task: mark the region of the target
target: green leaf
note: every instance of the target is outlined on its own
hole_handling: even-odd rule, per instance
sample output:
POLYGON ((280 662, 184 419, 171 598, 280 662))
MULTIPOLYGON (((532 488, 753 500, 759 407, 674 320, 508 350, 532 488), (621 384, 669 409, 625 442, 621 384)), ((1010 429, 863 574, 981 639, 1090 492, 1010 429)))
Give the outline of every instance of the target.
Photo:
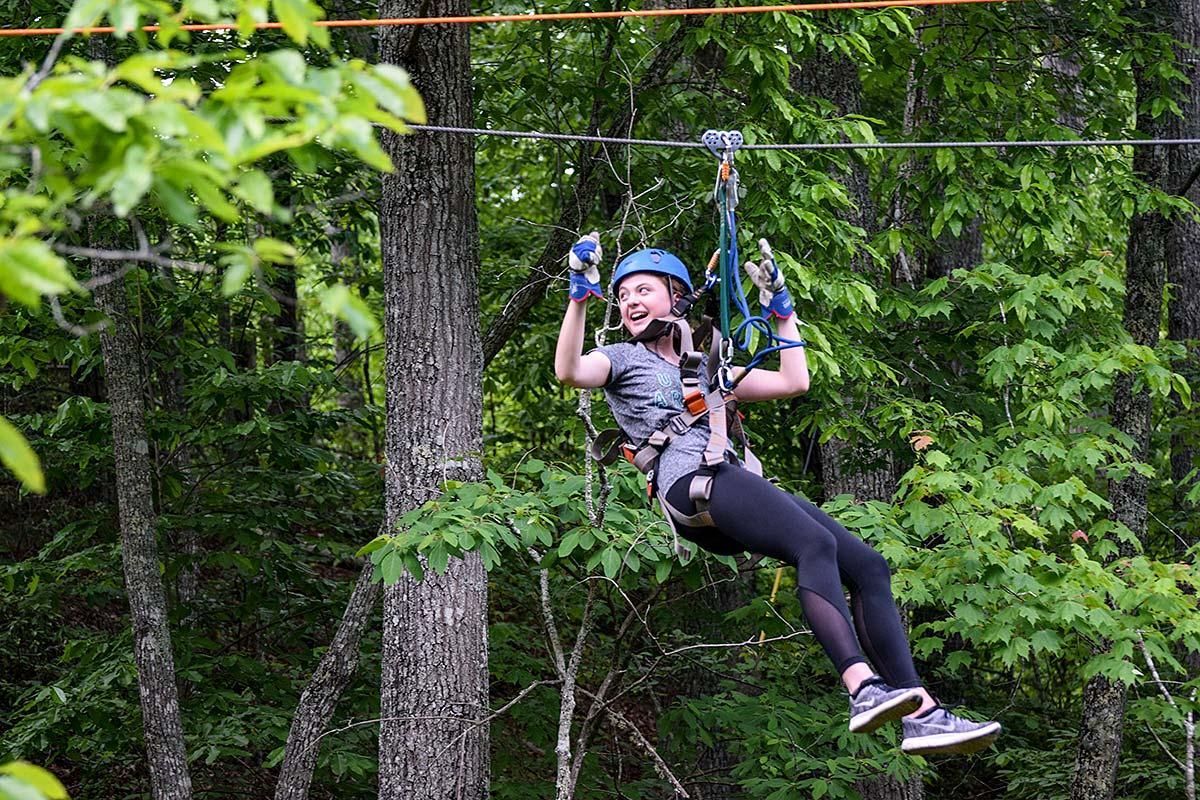
POLYGON ((97 21, 107 8, 110 0, 77 0, 63 24, 64 28, 71 29, 91 26, 97 21))
POLYGON ((191 187, 203 205, 217 217, 226 222, 235 222, 239 220, 240 215, 236 207, 229 203, 220 188, 208 178, 195 175, 196 179, 192 181, 191 187))
POLYGON ((620 570, 621 564, 621 555, 614 549, 610 548, 605 550, 601 553, 601 563, 605 576, 609 578, 615 578, 620 570))
POLYGON ((254 169, 241 174, 234 192, 261 214, 270 214, 274 207, 274 199, 273 188, 269 177, 260 170, 254 169))
POLYGON ((51 251, 45 243, 34 239, 0 239, 0 292, 29 307, 36 307, 41 295, 56 295, 78 287, 68 269, 65 261, 51 251))
POLYGON ((113 185, 111 196, 117 217, 125 218, 151 187, 153 178, 151 166, 148 162, 146 150, 142 146, 135 145, 128 148, 125 155, 121 173, 113 185))
POLYGON ((0 416, 0 460, 28 490, 42 495, 46 492, 45 480, 37 456, 19 431, 4 418, 0 416))
POLYGON ((282 761, 286 753, 286 746, 281 746, 271 751, 263 765, 266 769, 271 769, 279 765, 282 761))
POLYGON ((406 120, 422 123, 425 121, 425 110, 423 102, 419 94, 409 81, 408 75, 402 69, 389 65, 379 65, 371 72, 356 73, 353 78, 356 85, 371 96, 379 105, 396 116, 406 120))
POLYGON ((570 555, 578 545, 579 541, 579 536, 577 531, 572 531, 564 536, 561 541, 558 550, 559 557, 566 557, 570 555))
POLYGON ((227 297, 234 295, 241 290, 246 280, 253 270, 254 264, 250 258, 237 254, 233 254, 221 260, 228 265, 222 279, 222 294, 227 297))
POLYGON ((34 787, 25 782, 12 777, 0 775, 0 800, 46 800, 46 796, 34 787))
POLYGON ((404 568, 404 560, 397 551, 393 550, 388 552, 379 565, 379 568, 386 585, 394 584, 399 578, 403 572, 404 568))
POLYGON ((273 0, 273 9, 286 34, 294 41, 301 45, 306 44, 310 31, 311 22, 317 18, 316 10, 313 5, 305 0, 273 0))
POLYGON ((108 14, 110 23, 116 30, 115 35, 120 39, 126 38, 128 33, 136 29, 138 25, 139 11, 137 4, 129 0, 120 0, 110 9, 108 14))
POLYGON ((187 194, 163 178, 156 176, 153 182, 153 191, 161 207, 175 222, 188 227, 193 227, 197 225, 199 220, 195 206, 187 194))
POLYGON ((303 84, 307 70, 307 65, 302 54, 295 50, 289 49, 273 51, 266 57, 266 61, 274 67, 287 82, 297 86, 303 84))
POLYGON ((378 329, 378 323, 364 300, 342 283, 323 289, 321 296, 322 307, 329 313, 346 322, 358 338, 367 338, 378 329))
POLYGON ((403 557, 403 565, 415 581, 419 582, 423 581, 424 575, 424 570, 420 561, 413 553, 406 553, 403 557))
POLYGON ((356 557, 362 557, 382 548, 390 542, 390 537, 386 536, 379 536, 366 544, 356 552, 356 557))
POLYGON ((117 100, 122 96, 111 90, 106 91, 92 91, 78 94, 74 99, 75 105, 89 114, 109 130, 119 133, 124 132, 128 126, 128 117, 131 110, 117 100))
POLYGON ((448 564, 449 555, 445 547, 441 545, 437 545, 430 550, 427 556, 429 565, 437 574, 444 574, 448 564))
POLYGON ((264 261, 275 264, 286 264, 294 260, 298 254, 295 248, 289 243, 269 237, 262 237, 255 240, 253 247, 256 254, 264 261))
POLYGON ((43 768, 21 761, 15 761, 0 765, 0 774, 8 775, 33 787, 50 800, 66 800, 68 794, 62 783, 52 774, 43 768))

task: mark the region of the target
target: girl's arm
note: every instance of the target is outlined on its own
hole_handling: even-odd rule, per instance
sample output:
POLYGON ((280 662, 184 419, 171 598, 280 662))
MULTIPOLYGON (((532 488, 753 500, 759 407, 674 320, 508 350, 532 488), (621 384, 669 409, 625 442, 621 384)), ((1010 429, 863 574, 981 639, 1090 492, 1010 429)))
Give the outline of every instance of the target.
MULTIPOLYGON (((807 392, 810 384, 805 347, 792 347, 780 351, 780 367, 779 371, 753 370, 739 383, 735 393, 739 399, 748 402, 786 398, 807 392)), ((768 314, 776 318, 776 328, 780 338, 796 341, 801 339, 790 295, 785 286, 784 279, 776 264, 769 244, 764 238, 759 243, 762 259, 760 263, 746 262, 745 269, 760 290, 759 300, 768 314)), ((734 369, 734 380, 745 371, 734 369)))
POLYGON ((567 385, 579 388, 600 388, 608 381, 611 364, 607 356, 599 352, 582 354, 586 320, 586 299, 582 301, 570 301, 565 313, 555 351, 555 372, 558 380, 567 385))
POLYGON ((599 233, 594 231, 578 240, 568 255, 571 300, 566 310, 555 350, 555 372, 559 381, 577 388, 597 388, 603 386, 608 380, 611 365, 609 359, 601 353, 582 354, 586 322, 586 304, 591 296, 602 298, 598 268, 602 258, 599 233))
MULTIPOLYGON (((741 402, 752 402, 787 398, 807 392, 810 384, 805 347, 792 347, 780 351, 780 369, 776 371, 754 369, 742 379, 734 393, 741 402)), ((776 328, 781 338, 796 340, 801 338, 795 314, 788 317, 776 320, 776 328)), ((734 368, 734 380, 745 371, 741 368, 734 368)))

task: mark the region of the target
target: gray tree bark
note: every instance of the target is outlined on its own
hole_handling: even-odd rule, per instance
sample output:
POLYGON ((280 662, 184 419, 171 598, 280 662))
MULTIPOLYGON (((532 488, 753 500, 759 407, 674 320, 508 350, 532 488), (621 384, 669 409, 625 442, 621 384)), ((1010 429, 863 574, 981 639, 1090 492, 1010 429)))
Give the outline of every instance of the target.
MULTIPOLYGON (((1168 335, 1171 340, 1184 343, 1188 350, 1188 359, 1178 368, 1192 386, 1200 386, 1200 224, 1190 216, 1176 216, 1167 234, 1166 253, 1167 280, 1171 285, 1171 299, 1168 311, 1168 335)), ((1181 43, 1177 49, 1177 62, 1190 80, 1179 98, 1182 117, 1169 119, 1168 136, 1191 139, 1200 136, 1200 71, 1196 68, 1200 55, 1200 4, 1194 0, 1180 0, 1175 19, 1175 37, 1181 43)), ((1180 398, 1175 396, 1175 416, 1180 429, 1171 438, 1171 477, 1176 486, 1178 510, 1195 511, 1183 498, 1194 487, 1197 477, 1187 477, 1198 465, 1196 409, 1184 409, 1180 398)), ((1200 178, 1192 177, 1200 162, 1200 146, 1189 145, 1172 148, 1169 153, 1169 169, 1174 191, 1181 192, 1194 202, 1200 201, 1200 178)))
POLYGON ((373 567, 369 562, 358 578, 335 636, 300 698, 285 746, 285 756, 281 766, 274 796, 276 800, 306 800, 319 753, 319 740, 333 715, 340 698, 352 679, 359 661, 361 640, 378 600, 381 584, 372 580, 373 567))
MULTIPOLYGON (((417 136, 385 136, 384 144, 398 169, 383 179, 380 213, 381 244, 385 281, 385 374, 387 401, 385 518, 389 527, 401 515, 434 497, 445 479, 470 480, 481 478, 482 412, 482 358, 479 328, 478 237, 474 197, 473 139, 465 136, 417 136)), ((488 703, 486 574, 480 557, 474 553, 451 563, 443 576, 428 572, 420 583, 407 576, 384 590, 379 789, 380 800, 481 800, 489 795, 488 703)), ((430 121, 442 125, 473 125, 468 26, 383 29, 379 42, 380 60, 406 67, 424 99, 430 121)), ((388 17, 470 14, 468 0, 440 0, 431 4, 408 0, 382 0, 379 14, 388 17)))
MULTIPOLYGON (((1168 313, 1168 338, 1187 347, 1187 359, 1176 368, 1193 387, 1200 386, 1200 225, 1191 215, 1175 217, 1167 233, 1166 250, 1167 281, 1171 285, 1168 313)), ((1185 498, 1200 478, 1194 474, 1200 455, 1200 426, 1196 408, 1186 409, 1178 392, 1173 397, 1175 427, 1170 440, 1171 478, 1175 488, 1175 507, 1181 520, 1191 523, 1175 546, 1177 557, 1183 558, 1188 548, 1197 541, 1196 514, 1199 509, 1185 498)), ((1200 135, 1200 31, 1200 1, 1180 0, 1175 20, 1176 56, 1178 64, 1189 80, 1178 99, 1182 116, 1169 120, 1168 135, 1173 138, 1194 138, 1200 135)), ((1194 202, 1200 201, 1200 147, 1189 145, 1172 148, 1168 153, 1170 177, 1178 192, 1194 202)), ((1178 655, 1186 670, 1185 679, 1194 679, 1200 672, 1200 653, 1188 652, 1182 646, 1178 655)))
MULTIPOLYGON (((1098 676, 1090 680, 1084 689, 1082 718, 1073 779, 1070 792, 1070 800, 1111 800, 1114 796, 1122 740, 1127 686, 1098 676)), ((1136 214, 1131 222, 1128 241, 1124 322, 1133 342, 1152 348, 1158 344, 1165 273, 1165 257, 1168 223, 1157 210, 1136 214)), ((1113 425, 1133 440, 1132 459, 1146 462, 1149 448, 1152 407, 1149 389, 1135 390, 1133 376, 1125 373, 1116 380, 1111 408, 1113 425)), ((1110 482, 1109 494, 1114 520, 1125 525, 1139 539, 1146 532, 1148 479, 1136 472, 1123 479, 1110 482)), ((1135 150, 1133 164, 1135 174, 1149 185, 1168 189, 1167 150, 1161 147, 1140 147, 1135 150)), ((1149 0, 1142 9, 1149 27, 1172 23, 1175 0, 1149 0)), ((1152 139, 1168 135, 1164 119, 1153 119, 1138 112, 1137 130, 1152 139)), ((1145 105, 1150 87, 1140 66, 1134 69, 1139 105, 1145 105)), ((1121 552, 1127 555, 1131 548, 1122 543, 1121 552)))
MULTIPOLYGON (((112 423, 123 570, 132 621, 139 694, 153 800, 187 800, 192 795, 174 668, 165 592, 161 578, 151 480, 150 450, 146 430, 140 343, 127 309, 125 278, 116 278, 95 288, 94 301, 111 321, 100 336, 112 423)), ((112 274, 119 265, 97 261, 92 264, 93 278, 112 274)))

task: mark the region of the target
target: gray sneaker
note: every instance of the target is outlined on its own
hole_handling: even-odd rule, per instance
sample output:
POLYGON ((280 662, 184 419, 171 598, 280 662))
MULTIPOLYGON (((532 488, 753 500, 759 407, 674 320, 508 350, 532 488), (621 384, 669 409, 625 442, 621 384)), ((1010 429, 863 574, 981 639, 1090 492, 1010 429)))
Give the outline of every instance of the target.
POLYGON ((921 705, 921 695, 919 689, 912 688, 898 689, 892 687, 876 677, 867 679, 859 688, 856 694, 850 697, 850 716, 849 731, 854 732, 871 732, 890 721, 897 719, 916 710, 921 705))
POLYGON ((962 754, 974 753, 991 745, 1001 732, 1001 724, 995 721, 975 722, 956 716, 940 706, 936 706, 919 717, 910 717, 903 720, 903 739, 901 747, 903 752, 916 755, 957 753, 962 754))

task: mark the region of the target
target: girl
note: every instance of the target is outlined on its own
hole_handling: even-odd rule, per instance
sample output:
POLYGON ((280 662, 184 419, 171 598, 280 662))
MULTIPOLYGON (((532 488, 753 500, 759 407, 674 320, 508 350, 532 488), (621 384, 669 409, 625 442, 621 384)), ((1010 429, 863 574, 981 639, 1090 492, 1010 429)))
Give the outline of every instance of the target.
MULTIPOLYGON (((903 751, 914 754, 971 753, 989 746, 1001 732, 999 722, 975 722, 955 716, 936 702, 919 679, 890 588, 890 570, 883 557, 806 499, 788 494, 742 466, 730 451, 722 463, 703 466, 711 430, 704 415, 683 432, 676 431, 658 455, 653 474, 654 489, 675 513, 674 526, 682 537, 716 554, 759 553, 796 566, 799 599, 813 633, 836 668, 850 697, 850 731, 868 732, 902 717, 903 751), (686 518, 698 513, 693 478, 710 479, 704 526, 686 518), (849 588, 850 604, 846 602, 843 585, 849 588)), ((612 279, 622 324, 634 341, 607 345, 583 354, 586 302, 591 296, 602 297, 598 268, 602 255, 598 232, 581 238, 569 255, 571 291, 555 352, 555 372, 560 381, 576 388, 603 388, 614 418, 633 443, 642 445, 685 411, 679 359, 672 336, 646 337, 651 322, 669 316, 676 299, 693 288, 685 265, 671 253, 657 249, 637 251, 620 262, 612 279)), ((781 350, 779 371, 756 369, 741 377, 734 394, 739 402, 750 402, 784 398, 807 392, 810 380, 803 346, 781 350)), ((764 261, 744 267, 760 290, 760 302, 774 319, 781 338, 801 339, 785 283, 763 241, 764 261)))

